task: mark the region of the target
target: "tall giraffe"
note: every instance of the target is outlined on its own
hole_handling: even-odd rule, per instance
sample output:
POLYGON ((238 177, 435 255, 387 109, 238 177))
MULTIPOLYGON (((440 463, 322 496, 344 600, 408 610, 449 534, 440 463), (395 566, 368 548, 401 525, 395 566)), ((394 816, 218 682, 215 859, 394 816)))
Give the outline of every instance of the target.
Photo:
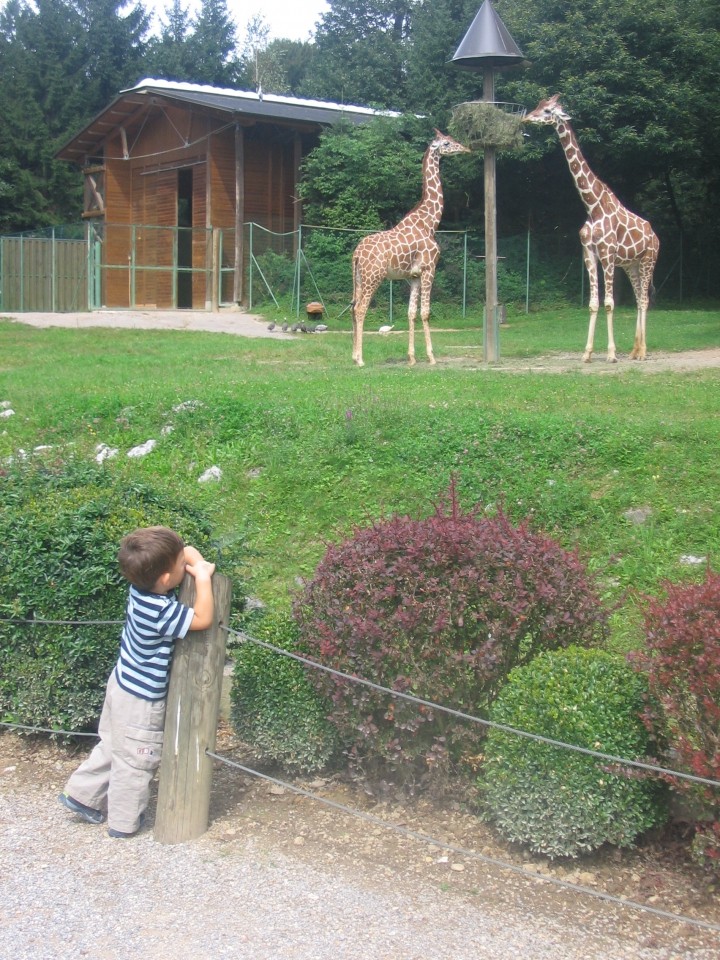
POLYGON ((607 318, 608 336, 607 362, 616 362, 616 350, 613 335, 613 291, 615 266, 620 267, 627 275, 632 285, 637 305, 635 342, 629 359, 646 359, 646 320, 653 274, 659 251, 659 241, 650 224, 624 207, 607 185, 597 178, 590 169, 580 150, 576 137, 569 123, 570 117, 559 102, 559 94, 541 102, 538 107, 524 118, 525 122, 554 125, 576 186, 589 216, 580 231, 584 262, 590 281, 590 317, 588 337, 582 361, 591 362, 596 319, 599 308, 598 275, 598 260, 602 268, 604 279, 604 304, 607 318))
POLYGON ((434 236, 443 212, 443 193, 439 167, 441 156, 470 151, 454 139, 435 130, 435 136, 425 152, 422 165, 423 177, 422 200, 393 228, 367 236, 356 247, 352 257, 353 279, 353 360, 359 366, 363 366, 362 351, 363 326, 368 307, 375 292, 384 279, 406 279, 411 284, 408 312, 409 334, 409 365, 415 365, 414 329, 419 299, 427 354, 430 363, 435 364, 431 341, 429 323, 431 291, 440 250, 434 236))

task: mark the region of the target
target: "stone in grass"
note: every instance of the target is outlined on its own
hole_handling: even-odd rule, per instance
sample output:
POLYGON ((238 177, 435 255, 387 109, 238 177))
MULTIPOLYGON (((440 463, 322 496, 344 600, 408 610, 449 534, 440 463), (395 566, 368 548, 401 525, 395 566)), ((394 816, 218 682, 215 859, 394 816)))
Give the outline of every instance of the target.
POLYGON ((112 448, 108 445, 104 443, 100 443, 95 447, 96 452, 95 461, 101 463, 108 459, 111 459, 117 456, 119 452, 118 448, 112 448))
POLYGON ((131 458, 136 458, 143 457, 151 452, 157 444, 157 440, 153 439, 149 439, 144 443, 134 447, 128 451, 127 456, 131 458))
POLYGON ((223 474, 221 469, 217 466, 212 466, 205 471, 198 479, 198 483, 215 482, 221 480, 223 474))

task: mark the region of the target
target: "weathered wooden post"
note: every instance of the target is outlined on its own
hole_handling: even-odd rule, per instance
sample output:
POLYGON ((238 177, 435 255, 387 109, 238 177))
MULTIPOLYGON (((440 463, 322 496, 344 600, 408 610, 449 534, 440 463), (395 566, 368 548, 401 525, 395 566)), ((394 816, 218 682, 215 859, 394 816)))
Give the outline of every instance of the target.
MULTIPOLYGON (((215 610, 213 624, 207 630, 191 632, 176 643, 169 684, 154 836, 158 842, 169 844, 188 841, 203 835, 208 829, 212 768, 212 761, 206 754, 207 748, 214 752, 225 657, 226 635, 224 627, 228 625, 231 597, 231 581, 223 575, 214 574, 212 584, 215 610)), ((186 575, 180 590, 180 601, 192 607, 195 592, 194 577, 186 575)))
MULTIPOLYGON (((454 66, 461 69, 483 73, 483 101, 495 107, 495 71, 523 62, 523 56, 504 24, 495 11, 491 0, 484 1, 450 62, 454 66)), ((489 144, 484 148, 485 251, 486 292, 483 329, 483 357, 485 362, 496 362, 499 358, 499 336, 498 323, 496 199, 496 146, 489 144)))

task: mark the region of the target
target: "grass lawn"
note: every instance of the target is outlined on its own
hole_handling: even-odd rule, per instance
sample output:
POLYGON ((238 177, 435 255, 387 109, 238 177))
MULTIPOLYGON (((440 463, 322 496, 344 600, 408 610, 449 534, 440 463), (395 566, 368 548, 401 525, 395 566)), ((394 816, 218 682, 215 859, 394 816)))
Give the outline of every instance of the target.
MULTIPOLYGON (((396 512, 427 515, 456 471, 463 501, 490 510, 500 501, 514 518, 526 517, 568 547, 577 547, 619 608, 614 620, 616 646, 635 644, 636 591, 657 592, 663 579, 698 579, 704 567, 681 562, 683 556, 715 558, 720 539, 718 369, 648 375, 625 359, 611 376, 588 376, 579 363, 587 330, 586 309, 512 314, 501 332, 501 358, 523 358, 560 352, 578 356, 578 370, 562 374, 512 373, 482 367, 482 321, 441 312, 434 320, 433 342, 440 364, 426 365, 421 334, 417 338, 418 366, 406 367, 406 336, 366 336, 364 370, 352 367, 348 315, 330 333, 285 340, 253 340, 218 334, 116 330, 39 329, 0 320, 0 401, 8 401, 15 414, 0 421, 0 460, 46 444, 91 459, 99 442, 120 450, 105 468, 144 478, 174 497, 201 501, 213 518, 219 543, 240 536, 251 545, 247 575, 253 593, 269 605, 287 605, 298 578, 311 576, 327 542, 346 535, 354 526, 396 512), (159 441, 152 453, 138 460, 126 457, 127 450, 151 438, 159 441), (198 477, 213 464, 224 471, 220 483, 198 484, 198 477)), ((649 317, 649 352, 714 348, 720 344, 720 315, 715 311, 653 311, 649 317)), ((630 351, 635 314, 621 309, 614 332, 621 355, 630 351)), ((605 335, 603 317, 598 322, 596 365, 604 364, 605 335)), ((368 320, 367 331, 387 319, 368 320)))

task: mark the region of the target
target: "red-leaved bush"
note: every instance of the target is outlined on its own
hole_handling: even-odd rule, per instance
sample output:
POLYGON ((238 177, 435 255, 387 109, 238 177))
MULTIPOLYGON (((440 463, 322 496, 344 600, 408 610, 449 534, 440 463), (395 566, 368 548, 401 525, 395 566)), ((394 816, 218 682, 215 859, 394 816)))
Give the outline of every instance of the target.
MULTIPOLYGON (((645 612, 646 649, 632 658, 647 674, 652 699, 645 716, 647 726, 657 732, 668 745, 668 766, 704 778, 720 781, 720 575, 708 569, 704 583, 698 584, 666 584, 664 599, 649 599, 645 612)), ((671 783, 678 791, 690 793, 700 800, 706 816, 698 823, 694 849, 699 858, 705 862, 714 861, 720 871, 720 788, 692 786, 688 781, 676 779, 671 783)))
MULTIPOLYGON (((427 520, 398 516, 357 530, 347 541, 330 547, 294 609, 304 648, 325 665, 474 715, 484 716, 512 667, 529 662, 540 651, 593 643, 603 638, 607 621, 595 585, 578 556, 521 524, 515 527, 502 511, 492 518, 459 509, 454 481, 446 499, 427 520)), ((333 702, 329 718, 338 729, 352 758, 369 776, 392 773, 393 779, 408 784, 447 770, 450 763, 469 762, 480 750, 484 726, 311 669, 312 682, 333 702)))

